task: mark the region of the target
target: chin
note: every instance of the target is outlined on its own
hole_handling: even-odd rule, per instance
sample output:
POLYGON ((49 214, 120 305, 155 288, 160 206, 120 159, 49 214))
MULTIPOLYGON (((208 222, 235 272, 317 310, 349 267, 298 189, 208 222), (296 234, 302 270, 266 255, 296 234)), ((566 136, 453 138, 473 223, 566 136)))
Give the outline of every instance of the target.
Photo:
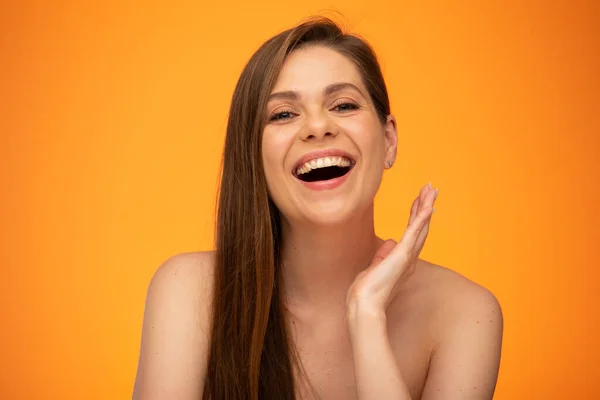
POLYGON ((364 210, 368 207, 359 207, 358 205, 350 206, 349 201, 340 200, 323 202, 318 204, 314 204, 308 209, 303 211, 300 216, 301 220, 315 226, 320 226, 327 227, 338 226, 346 224, 364 213, 364 210))

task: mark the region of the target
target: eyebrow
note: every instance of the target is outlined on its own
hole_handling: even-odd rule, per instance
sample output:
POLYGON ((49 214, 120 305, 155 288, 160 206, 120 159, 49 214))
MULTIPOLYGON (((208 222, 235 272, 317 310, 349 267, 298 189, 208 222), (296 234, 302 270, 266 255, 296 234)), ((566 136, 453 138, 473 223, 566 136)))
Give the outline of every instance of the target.
MULTIPOLYGON (((336 83, 329 85, 324 89, 323 93, 326 95, 330 95, 337 92, 347 89, 352 89, 356 91, 364 97, 363 92, 355 85, 351 83, 347 82, 343 82, 339 83, 336 83)), ((297 92, 289 90, 287 91, 275 92, 270 95, 268 99, 268 102, 279 99, 280 100, 297 100, 301 97, 297 92)))

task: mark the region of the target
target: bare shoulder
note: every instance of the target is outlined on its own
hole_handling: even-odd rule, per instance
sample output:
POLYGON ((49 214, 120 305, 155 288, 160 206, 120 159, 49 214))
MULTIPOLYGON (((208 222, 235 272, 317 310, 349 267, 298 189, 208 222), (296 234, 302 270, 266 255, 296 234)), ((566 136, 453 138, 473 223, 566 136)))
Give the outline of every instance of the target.
POLYGON ((155 272, 149 284, 146 300, 145 318, 158 315, 166 319, 175 320, 205 312, 209 308, 211 299, 214 274, 214 252, 189 252, 175 255, 166 260, 155 272))
POLYGON ((435 316, 442 323, 450 323, 454 320, 470 316, 478 316, 489 315, 498 321, 502 322, 502 315, 500 303, 496 297, 490 290, 455 271, 443 266, 434 264, 420 259, 414 283, 415 290, 422 299, 431 306, 435 316))
POLYGON ((155 272, 150 283, 148 295, 152 295, 156 292, 161 293, 166 290, 167 292, 171 291, 178 292, 182 291, 187 292, 191 292, 198 295, 206 291, 202 289, 210 290, 214 271, 214 252, 210 251, 204 252, 195 252, 183 253, 175 255, 166 260, 155 272))
POLYGON ((194 252, 178 254, 166 260, 155 272, 148 287, 145 306, 139 359, 133 398, 140 400, 168 398, 188 399, 199 398, 203 389, 203 380, 206 370, 209 340, 210 313, 214 272, 214 252, 194 252))
POLYGON ((412 284, 416 304, 422 304, 426 313, 430 330, 433 335, 427 381, 421 398, 429 400, 463 398, 491 399, 493 395, 500 363, 502 342, 503 316, 499 301, 491 291, 456 272, 444 267, 419 260, 412 284))

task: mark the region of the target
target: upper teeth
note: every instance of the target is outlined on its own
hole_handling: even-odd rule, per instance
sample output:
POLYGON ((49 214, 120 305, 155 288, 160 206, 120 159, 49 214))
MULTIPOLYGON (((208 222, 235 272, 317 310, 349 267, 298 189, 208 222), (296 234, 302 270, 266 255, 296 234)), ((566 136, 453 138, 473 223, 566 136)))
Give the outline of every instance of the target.
POLYGON ((352 162, 350 159, 344 157, 338 156, 333 157, 327 157, 314 159, 307 162, 302 165, 296 169, 296 174, 299 175, 307 173, 315 169, 326 167, 334 166, 343 167, 347 167, 351 166, 352 162))

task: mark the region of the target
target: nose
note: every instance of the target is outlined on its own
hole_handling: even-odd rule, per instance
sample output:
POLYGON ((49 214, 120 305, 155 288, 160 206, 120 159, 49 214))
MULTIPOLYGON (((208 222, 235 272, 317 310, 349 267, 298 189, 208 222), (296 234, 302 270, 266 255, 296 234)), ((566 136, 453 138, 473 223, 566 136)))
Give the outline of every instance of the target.
POLYGON ((300 137, 303 141, 316 140, 321 140, 328 136, 334 137, 337 136, 337 125, 323 112, 313 114, 309 114, 306 116, 305 123, 300 133, 300 137))

